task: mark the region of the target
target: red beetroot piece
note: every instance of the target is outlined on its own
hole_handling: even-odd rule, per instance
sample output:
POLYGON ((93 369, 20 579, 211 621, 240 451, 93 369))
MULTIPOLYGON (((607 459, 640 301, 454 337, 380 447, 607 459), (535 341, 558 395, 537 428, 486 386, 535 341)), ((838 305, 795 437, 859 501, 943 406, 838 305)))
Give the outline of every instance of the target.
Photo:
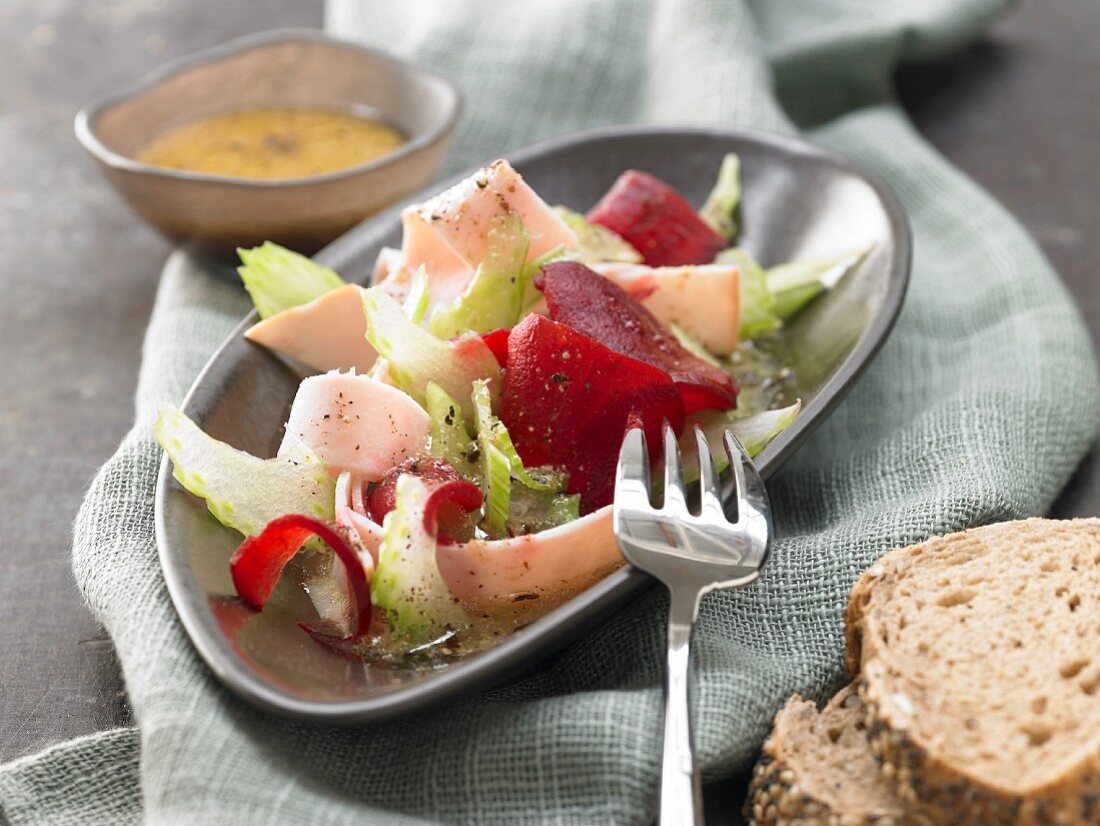
POLYGON ((617 352, 660 368, 669 374, 681 393, 686 415, 705 408, 730 409, 736 406, 737 389, 731 376, 721 369, 704 361, 686 350, 672 334, 665 329, 647 309, 616 284, 581 264, 574 262, 554 262, 544 266, 534 282, 545 295, 551 318, 593 338, 617 352))
POLYGON ((408 474, 419 477, 429 489, 424 509, 424 528, 444 544, 455 544, 472 538, 474 525, 470 515, 481 507, 483 494, 479 487, 465 478, 447 461, 433 457, 413 457, 389 471, 372 491, 367 502, 370 517, 379 524, 395 506, 397 481, 401 475, 408 474))
POLYGON ((567 326, 538 315, 529 315, 512 330, 508 343, 508 359, 501 400, 500 415, 522 460, 529 466, 552 464, 569 471, 569 493, 581 493, 581 511, 587 513, 613 502, 615 467, 622 439, 632 415, 643 422, 649 445, 659 448, 661 423, 666 419, 679 434, 684 424, 683 404, 673 383, 665 371, 618 353, 567 326))
POLYGON ((705 223, 687 201, 672 187, 647 173, 631 170, 622 174, 608 192, 587 215, 587 220, 612 230, 637 249, 648 266, 669 266, 711 263, 727 242, 705 223))
POLYGON ((482 335, 481 338, 486 345, 496 358, 501 367, 506 366, 507 360, 507 343, 510 330, 506 328, 502 328, 482 335))

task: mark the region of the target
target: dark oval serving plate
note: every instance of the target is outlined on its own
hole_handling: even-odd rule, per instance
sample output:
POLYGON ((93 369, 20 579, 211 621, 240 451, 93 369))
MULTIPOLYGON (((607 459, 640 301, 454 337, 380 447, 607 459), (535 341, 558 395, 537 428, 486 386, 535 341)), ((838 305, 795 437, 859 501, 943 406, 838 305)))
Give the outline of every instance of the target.
MULTIPOLYGON (((697 205, 705 199, 724 154, 733 150, 741 156, 743 175, 742 243, 766 265, 874 243, 873 251, 835 289, 819 298, 786 332, 804 406, 799 418, 756 459, 764 476, 774 473, 837 402, 878 350, 899 312, 908 280, 911 241, 904 212, 892 194, 845 158, 789 137, 720 129, 631 127, 603 129, 552 140, 507 156, 546 201, 584 210, 593 205, 625 168, 643 169, 671 183, 697 205)), ((234 599, 227 561, 241 537, 220 525, 173 480, 167 458, 161 467, 156 497, 156 531, 162 568, 174 605, 197 650, 217 676, 236 694, 265 709, 300 719, 341 723, 370 722, 413 711, 448 697, 486 689, 513 676, 587 628, 651 581, 626 566, 540 619, 490 647, 451 662, 432 665, 350 661, 316 644, 296 624, 311 615, 303 593, 285 581, 262 614, 253 614, 234 599)), ((183 411, 214 437, 260 456, 272 455, 299 378, 282 361, 244 339, 240 333, 256 319, 254 312, 234 331, 205 368, 183 404, 183 411)), ((400 205, 349 231, 317 256, 350 280, 366 281, 381 246, 400 246, 400 205)))

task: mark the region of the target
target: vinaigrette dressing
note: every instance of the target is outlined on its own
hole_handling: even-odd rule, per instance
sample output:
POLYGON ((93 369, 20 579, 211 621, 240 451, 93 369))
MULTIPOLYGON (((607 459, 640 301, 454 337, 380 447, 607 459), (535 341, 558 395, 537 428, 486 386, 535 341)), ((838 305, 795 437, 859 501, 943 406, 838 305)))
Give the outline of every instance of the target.
POLYGON ((394 127, 382 121, 336 110, 304 108, 254 108, 204 117, 167 130, 136 153, 136 160, 155 166, 231 177, 272 180, 297 178, 337 171, 370 162, 394 151, 406 142, 406 138, 394 127))

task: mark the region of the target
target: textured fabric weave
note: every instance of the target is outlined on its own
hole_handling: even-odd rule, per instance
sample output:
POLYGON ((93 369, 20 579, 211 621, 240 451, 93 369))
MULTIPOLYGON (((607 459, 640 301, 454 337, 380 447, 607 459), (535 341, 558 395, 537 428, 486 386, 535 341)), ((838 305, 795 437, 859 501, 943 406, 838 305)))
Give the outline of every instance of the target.
MULTIPOLYGON (((916 243, 911 291, 893 337, 845 401, 770 486, 783 536, 762 579, 750 588, 705 599, 696 638, 697 742, 708 780, 749 768, 775 711, 793 690, 822 699, 841 681, 842 607, 856 575, 882 552, 938 532, 1045 512, 1095 434, 1100 414, 1096 365, 1080 319, 1042 254, 1007 214, 922 142, 892 101, 891 75, 900 62, 927 58, 967 41, 1001 8, 998 0, 563 0, 409 2, 339 0, 328 7, 329 29, 396 52, 456 79, 467 92, 467 111, 449 162, 449 171, 495 157, 537 139, 599 124, 647 121, 711 123, 793 132, 797 128, 869 166, 895 189, 910 217, 916 243)), ((664 598, 655 590, 521 682, 417 719, 373 727, 320 730, 264 716, 226 695, 200 662, 173 612, 157 565, 151 502, 159 453, 148 432, 156 403, 180 400, 204 361, 249 306, 242 290, 211 277, 178 252, 167 265, 146 341, 135 428, 95 480, 75 527, 74 568, 78 584, 116 643, 138 727, 86 738, 0 768, 0 820, 12 823, 298 823, 643 824, 656 814, 664 598)))

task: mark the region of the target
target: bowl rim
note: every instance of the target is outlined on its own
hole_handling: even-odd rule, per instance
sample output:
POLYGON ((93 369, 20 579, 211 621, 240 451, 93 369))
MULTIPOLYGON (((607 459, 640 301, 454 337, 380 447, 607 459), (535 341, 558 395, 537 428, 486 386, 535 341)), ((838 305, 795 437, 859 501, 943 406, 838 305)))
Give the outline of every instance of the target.
MULTIPOLYGON (((466 696, 501 684, 576 636, 655 582, 627 563, 521 631, 507 636, 473 661, 467 660, 431 679, 370 698, 323 700, 301 696, 280 688, 255 671, 230 649, 208 615, 205 597, 190 585, 189 560, 170 539, 166 503, 174 484, 171 460, 161 455, 154 498, 154 533, 161 570, 172 602, 193 647, 212 672, 231 693, 259 709, 296 721, 329 725, 358 725, 400 718, 431 707, 445 699, 466 696)), ((902 309, 912 270, 912 235, 906 211, 890 187, 857 160, 807 139, 758 129, 682 124, 630 124, 605 126, 554 136, 502 154, 518 167, 542 155, 576 148, 591 142, 655 136, 706 136, 758 144, 786 155, 808 158, 837 168, 867 184, 877 196, 887 219, 895 245, 888 264, 888 286, 882 305, 833 375, 799 414, 800 424, 781 433, 754 459, 766 479, 774 475, 841 400, 883 347, 902 309)), ((365 226, 393 220, 400 207, 427 197, 471 174, 475 166, 432 184, 351 229, 313 256, 320 264, 339 265, 339 257, 359 245, 359 233, 365 226)), ((258 316, 252 309, 213 352, 178 407, 189 414, 228 351, 258 316)))
POLYGON ((441 75, 414 65, 385 51, 348 40, 330 36, 318 29, 302 28, 280 28, 239 37, 205 50, 178 58, 146 74, 129 86, 93 99, 78 111, 74 119, 74 132, 81 145, 100 162, 113 169, 170 179, 266 189, 287 188, 339 180, 393 164, 443 139, 454 129, 464 106, 463 94, 455 84, 441 75), (443 90, 447 98, 434 123, 394 151, 368 162, 329 172, 291 178, 263 179, 224 175, 163 167, 145 163, 111 149, 100 138, 95 122, 104 111, 150 90, 172 78, 194 68, 271 44, 296 41, 320 42, 350 49, 382 60, 401 72, 428 80, 443 90))

